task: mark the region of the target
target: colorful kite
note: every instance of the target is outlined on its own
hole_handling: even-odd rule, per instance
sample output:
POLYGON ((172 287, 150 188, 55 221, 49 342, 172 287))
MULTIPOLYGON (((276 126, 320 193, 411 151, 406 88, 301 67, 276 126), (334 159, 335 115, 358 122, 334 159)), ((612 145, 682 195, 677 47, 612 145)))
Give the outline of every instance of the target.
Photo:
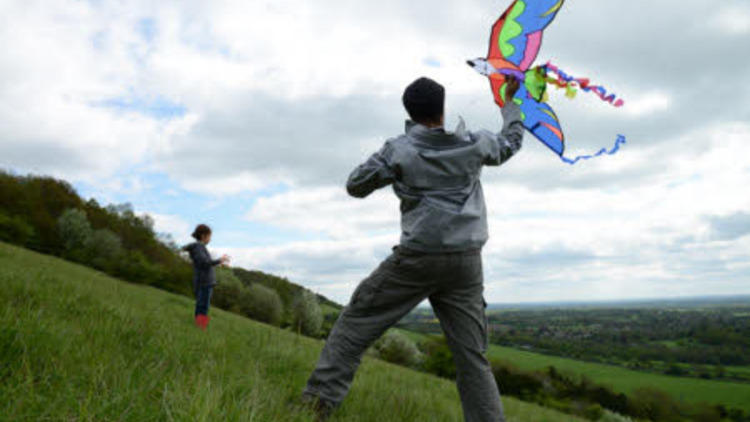
POLYGON ((603 148, 595 154, 581 156, 571 159, 564 157, 565 138, 557 116, 547 102, 547 83, 566 90, 566 97, 575 98, 578 89, 596 94, 600 99, 617 107, 621 107, 625 101, 607 92, 603 87, 591 84, 587 78, 574 78, 550 63, 531 68, 541 46, 543 30, 553 21, 565 0, 515 0, 492 27, 488 56, 466 62, 479 73, 489 78, 495 101, 500 107, 504 106, 506 76, 512 76, 523 82, 512 100, 521 107, 521 116, 524 127, 548 147, 560 156, 564 162, 571 164, 605 154, 614 154, 625 141, 624 135, 618 135, 614 147, 610 150, 603 148))

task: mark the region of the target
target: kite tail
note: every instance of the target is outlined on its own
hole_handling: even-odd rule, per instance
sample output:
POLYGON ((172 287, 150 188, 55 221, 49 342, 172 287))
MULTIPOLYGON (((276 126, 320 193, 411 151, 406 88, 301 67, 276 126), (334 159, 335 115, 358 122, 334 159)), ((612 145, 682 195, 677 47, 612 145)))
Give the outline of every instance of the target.
POLYGON ((605 154, 610 155, 614 155, 620 149, 620 145, 626 143, 626 139, 624 135, 618 135, 614 145, 612 149, 610 150, 603 148, 596 153, 592 155, 584 155, 578 156, 573 159, 567 158, 561 155, 560 157, 562 161, 568 164, 572 165, 576 164, 579 160, 588 160, 605 154))
POLYGON ((556 77, 555 78, 547 77, 547 82, 551 83, 559 88, 566 89, 566 95, 570 98, 575 97, 576 92, 576 88, 580 88, 585 92, 593 92, 603 101, 611 104, 615 107, 620 107, 624 105, 624 100, 620 99, 613 93, 608 94, 606 89, 601 86, 592 85, 588 78, 576 78, 567 74, 550 62, 543 67, 556 77))

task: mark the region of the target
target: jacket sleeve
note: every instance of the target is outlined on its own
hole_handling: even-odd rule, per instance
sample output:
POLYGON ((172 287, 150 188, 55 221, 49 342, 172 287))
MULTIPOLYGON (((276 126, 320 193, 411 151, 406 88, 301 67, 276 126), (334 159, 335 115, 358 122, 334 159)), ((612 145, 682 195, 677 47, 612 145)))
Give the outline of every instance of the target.
POLYGON ((483 164, 490 166, 498 166, 504 163, 514 155, 521 149, 524 131, 524 128, 521 121, 521 114, 519 106, 513 102, 509 102, 501 110, 503 118, 503 127, 500 133, 494 134, 488 131, 483 131, 472 134, 476 137, 479 137, 478 142, 482 143, 483 164))
POLYGON ((195 248, 191 254, 194 264, 197 269, 204 270, 210 269, 212 267, 220 264, 222 262, 219 260, 211 260, 210 255, 207 250, 204 245, 204 247, 195 248))
POLYGON ((386 186, 394 182, 395 178, 395 173, 389 161, 392 151, 392 146, 389 141, 377 152, 370 156, 368 160, 356 168, 350 175, 347 182, 347 191, 351 196, 359 198, 364 198, 376 190, 386 186))

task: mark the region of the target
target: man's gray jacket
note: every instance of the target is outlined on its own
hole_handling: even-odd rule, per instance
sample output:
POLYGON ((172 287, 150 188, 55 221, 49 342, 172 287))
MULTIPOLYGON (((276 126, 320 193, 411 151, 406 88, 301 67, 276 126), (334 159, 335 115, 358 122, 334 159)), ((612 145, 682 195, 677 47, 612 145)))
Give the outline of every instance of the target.
POLYGON ((499 135, 485 131, 467 132, 462 121, 454 133, 449 133, 440 128, 431 128, 407 121, 405 134, 387 141, 381 149, 353 171, 348 180, 347 187, 349 194, 355 197, 364 198, 377 189, 393 184, 394 192, 401 200, 401 247, 422 252, 455 252, 479 249, 485 244, 488 238, 486 211, 480 178, 482 166, 499 166, 514 155, 521 147, 524 128, 520 119, 520 109, 511 101, 502 110, 504 125, 499 135))

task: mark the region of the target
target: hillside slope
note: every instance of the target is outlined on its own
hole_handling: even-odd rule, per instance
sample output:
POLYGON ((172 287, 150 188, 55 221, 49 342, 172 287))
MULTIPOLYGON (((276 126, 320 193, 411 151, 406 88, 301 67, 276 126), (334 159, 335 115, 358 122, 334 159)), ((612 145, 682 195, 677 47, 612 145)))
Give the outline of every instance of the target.
MULTIPOLYGON (((290 410, 288 402, 299 394, 323 344, 215 309, 209 332, 198 331, 192 324, 192 303, 189 298, 115 280, 87 268, 0 243, 0 382, 0 420, 129 420, 138 421, 175 420, 311 421, 310 415, 290 410)), ((454 383, 375 360, 366 359, 355 381, 352 393, 333 421, 461 421, 461 414, 454 383)), ((579 419, 507 398, 504 401, 510 421, 565 422, 579 419)))

